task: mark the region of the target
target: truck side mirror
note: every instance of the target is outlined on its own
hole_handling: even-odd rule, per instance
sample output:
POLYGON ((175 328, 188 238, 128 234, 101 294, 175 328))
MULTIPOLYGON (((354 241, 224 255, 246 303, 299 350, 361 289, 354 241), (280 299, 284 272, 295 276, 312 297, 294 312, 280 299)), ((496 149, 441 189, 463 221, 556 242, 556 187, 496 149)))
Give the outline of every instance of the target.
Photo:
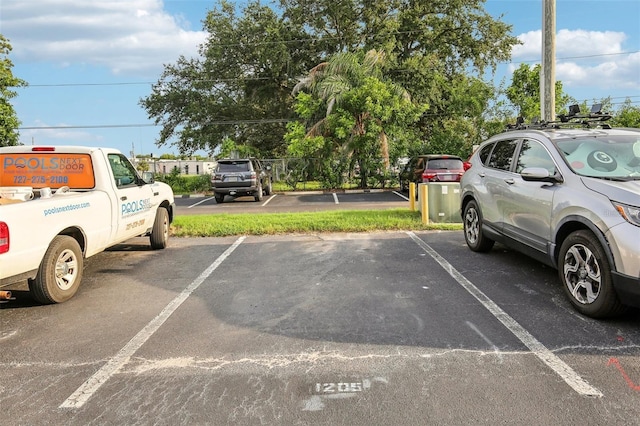
POLYGON ((143 172, 142 174, 142 178, 145 183, 147 184, 151 184, 155 182, 154 176, 152 172, 143 172))

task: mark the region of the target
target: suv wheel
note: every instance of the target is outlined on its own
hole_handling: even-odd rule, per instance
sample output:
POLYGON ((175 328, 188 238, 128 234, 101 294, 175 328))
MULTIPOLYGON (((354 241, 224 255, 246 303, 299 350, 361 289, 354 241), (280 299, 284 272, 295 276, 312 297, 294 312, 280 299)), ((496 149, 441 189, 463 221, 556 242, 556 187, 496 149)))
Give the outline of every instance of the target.
POLYGON ((221 204, 224 202, 224 194, 216 194, 214 195, 216 202, 216 203, 221 204))
POLYGON ((272 184, 270 180, 268 180, 268 182, 264 192, 267 196, 271 195, 272 191, 272 184))
POLYGON ((488 238, 483 235, 482 228, 482 216, 475 200, 471 200, 465 206, 463 216, 463 224, 465 240, 468 246, 472 251, 481 252, 489 251, 494 246, 494 240, 488 238))
POLYGON ((574 307, 583 314, 595 318, 600 318, 617 315, 625 311, 625 307, 619 301, 612 284, 611 267, 605 253, 594 234, 585 230, 580 230, 569 235, 562 244, 559 252, 558 271, 566 294, 574 307))
POLYGON ((260 182, 254 196, 256 202, 259 202, 263 200, 263 194, 262 183, 260 182))

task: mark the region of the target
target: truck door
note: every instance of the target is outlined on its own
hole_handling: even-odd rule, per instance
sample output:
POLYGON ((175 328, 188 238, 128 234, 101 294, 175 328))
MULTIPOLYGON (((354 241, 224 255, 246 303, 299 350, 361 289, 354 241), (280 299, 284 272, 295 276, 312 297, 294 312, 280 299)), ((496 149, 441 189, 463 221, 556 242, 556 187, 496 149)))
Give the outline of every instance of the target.
POLYGON ((116 240, 122 241, 145 233, 147 229, 151 228, 155 219, 155 208, 153 205, 153 191, 150 185, 145 184, 139 177, 133 166, 123 154, 108 154, 109 163, 113 174, 118 206, 117 209, 118 220, 117 225, 116 240))

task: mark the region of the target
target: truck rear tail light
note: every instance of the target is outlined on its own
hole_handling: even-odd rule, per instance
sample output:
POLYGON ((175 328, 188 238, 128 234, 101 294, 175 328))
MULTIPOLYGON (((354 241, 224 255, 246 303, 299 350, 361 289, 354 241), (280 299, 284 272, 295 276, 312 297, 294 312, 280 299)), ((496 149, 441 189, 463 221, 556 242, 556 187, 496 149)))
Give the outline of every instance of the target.
POLYGON ((32 152, 55 152, 55 147, 33 147, 32 150, 32 152))
POLYGON ((9 231, 8 225, 4 222, 0 222, 0 254, 8 252, 10 244, 9 231))

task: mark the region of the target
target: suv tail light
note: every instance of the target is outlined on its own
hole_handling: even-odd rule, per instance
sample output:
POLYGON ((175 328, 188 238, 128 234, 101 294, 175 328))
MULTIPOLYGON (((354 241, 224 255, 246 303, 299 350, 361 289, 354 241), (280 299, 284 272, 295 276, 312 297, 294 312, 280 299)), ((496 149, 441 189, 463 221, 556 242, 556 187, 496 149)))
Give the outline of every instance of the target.
POLYGON ((8 225, 4 222, 0 222, 0 254, 8 252, 10 244, 9 231, 8 225))
POLYGON ((463 162, 463 168, 465 171, 469 170, 472 166, 471 162, 467 161, 463 162))
POLYGON ((430 173, 432 172, 426 173, 426 172, 422 174, 422 178, 423 182, 431 181, 435 179, 437 175, 436 173, 430 173))

